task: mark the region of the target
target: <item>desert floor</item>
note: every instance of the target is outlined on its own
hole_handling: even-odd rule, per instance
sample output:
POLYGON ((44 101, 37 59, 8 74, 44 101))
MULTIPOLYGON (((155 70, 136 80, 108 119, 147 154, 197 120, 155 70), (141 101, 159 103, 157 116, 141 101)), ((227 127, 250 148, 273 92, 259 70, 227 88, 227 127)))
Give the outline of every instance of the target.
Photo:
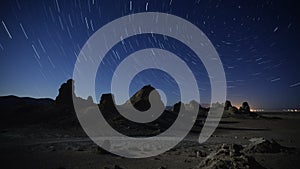
POLYGON ((139 169, 143 168, 148 169, 168 168, 173 169, 195 168, 213 151, 221 144, 226 143, 234 143, 244 145, 249 144, 249 139, 256 137, 262 137, 268 139, 273 139, 283 146, 292 148, 290 152, 268 153, 255 153, 251 154, 261 165, 267 168, 282 169, 295 169, 300 167, 300 114, 292 113, 265 113, 264 116, 274 116, 283 118, 281 119, 270 119, 262 118, 258 119, 242 118, 223 118, 222 122, 209 140, 201 145, 197 142, 198 134, 190 134, 178 145, 174 148, 160 155, 153 157, 141 159, 129 159, 110 154, 99 153, 97 146, 89 138, 77 136, 74 136, 74 131, 66 129, 44 129, 37 126, 1 129, 0 138, 1 165, 3 169, 25 168, 54 169, 62 168, 71 169, 116 168, 118 167, 130 169, 139 169))

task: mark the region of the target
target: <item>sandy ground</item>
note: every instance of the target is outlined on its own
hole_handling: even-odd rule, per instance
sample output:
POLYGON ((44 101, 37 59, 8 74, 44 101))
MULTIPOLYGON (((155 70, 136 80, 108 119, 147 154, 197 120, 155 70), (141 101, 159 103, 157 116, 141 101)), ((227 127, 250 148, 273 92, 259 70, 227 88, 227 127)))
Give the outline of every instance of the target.
POLYGON ((164 168, 177 169, 194 168, 222 143, 235 143, 243 145, 249 144, 249 139, 256 137, 263 137, 267 139, 273 139, 282 145, 293 148, 291 152, 269 153, 256 153, 250 154, 263 166, 267 168, 282 169, 280 168, 293 169, 300 168, 300 157, 299 153, 300 147, 300 114, 266 114, 266 116, 276 116, 283 119, 252 119, 230 118, 224 118, 222 123, 209 140, 201 145, 197 142, 198 135, 194 134, 190 134, 178 145, 174 148, 160 155, 153 157, 141 159, 130 159, 117 156, 110 154, 99 154, 98 147, 86 137, 73 136, 72 131, 65 130, 48 130, 36 127, 31 127, 2 129, 0 135, 0 144, 1 160, 0 167, 5 169, 24 168, 55 169, 61 168, 74 169, 115 168, 115 165, 129 169, 155 169, 164 168))

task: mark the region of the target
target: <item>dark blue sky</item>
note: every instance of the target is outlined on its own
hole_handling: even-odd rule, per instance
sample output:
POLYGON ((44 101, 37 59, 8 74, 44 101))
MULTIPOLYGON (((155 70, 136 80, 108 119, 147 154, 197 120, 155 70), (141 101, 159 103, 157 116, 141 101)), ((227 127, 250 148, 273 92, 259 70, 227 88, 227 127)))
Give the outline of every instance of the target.
MULTIPOLYGON (((242 101, 248 101, 253 107, 274 108, 300 108, 300 59, 298 50, 300 37, 299 13, 297 8, 296 1, 263 1, 259 0, 239 1, 204 1, 168 0, 164 1, 158 0, 151 1, 137 0, 105 0, 99 1, 95 0, 85 1, 42 0, 30 1, 12 0, 0 2, 0 77, 0 95, 11 95, 38 97, 49 97, 54 98, 58 93, 58 89, 61 83, 72 77, 73 70, 77 55, 84 44, 92 34, 104 25, 115 19, 129 14, 148 11, 170 13, 186 19, 201 29, 209 38, 219 54, 225 70, 228 89, 228 99, 236 105, 240 105, 242 101)), ((116 45, 107 55, 103 66, 97 75, 96 91, 100 94, 110 92, 109 88, 112 72, 121 60, 129 54, 141 49, 152 47, 161 48, 162 43, 164 49, 172 51, 188 63, 197 78, 201 96, 205 102, 209 100, 210 88, 208 81, 207 74, 200 61, 189 63, 195 55, 188 47, 171 38, 166 39, 158 35, 153 37, 148 35, 134 37, 116 45), (119 60, 114 59, 116 54, 112 51, 117 51, 120 58, 119 60)), ((155 70, 148 70, 140 73, 131 84, 130 89, 134 92, 146 84, 150 84, 165 91, 169 100, 168 105, 178 101, 178 87, 172 78, 163 72, 155 70)))

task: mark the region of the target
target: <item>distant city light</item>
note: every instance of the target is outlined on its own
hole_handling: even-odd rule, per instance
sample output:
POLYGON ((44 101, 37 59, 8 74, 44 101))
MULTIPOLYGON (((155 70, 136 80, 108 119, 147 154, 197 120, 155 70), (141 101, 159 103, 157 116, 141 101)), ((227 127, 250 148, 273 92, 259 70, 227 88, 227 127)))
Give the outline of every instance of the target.
POLYGON ((282 111, 289 112, 300 112, 300 109, 285 109, 282 111))
POLYGON ((251 112, 264 112, 264 109, 250 109, 251 112))

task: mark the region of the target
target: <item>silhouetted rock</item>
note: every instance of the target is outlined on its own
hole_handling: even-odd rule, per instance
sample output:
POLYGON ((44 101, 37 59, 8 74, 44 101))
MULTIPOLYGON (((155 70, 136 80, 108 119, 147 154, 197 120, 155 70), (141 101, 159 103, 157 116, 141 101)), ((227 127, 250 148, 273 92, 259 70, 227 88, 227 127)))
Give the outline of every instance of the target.
POLYGON ((250 111, 250 107, 248 103, 247 102, 243 102, 241 107, 238 109, 234 106, 232 106, 230 101, 228 100, 227 100, 224 105, 224 110, 223 117, 229 116, 242 117, 249 117, 256 118, 261 117, 263 116, 259 116, 257 113, 253 112, 250 111))
POLYGON ((238 110, 236 107, 232 106, 231 102, 228 100, 226 100, 224 107, 224 114, 222 115, 227 116, 233 115, 240 112, 238 110))
POLYGON ((178 102, 174 104, 171 110, 172 111, 178 113, 180 110, 181 107, 184 111, 185 109, 184 103, 180 102, 178 102))
POLYGON ((228 100, 227 99, 224 106, 224 110, 229 110, 230 107, 232 107, 232 105, 230 101, 228 100))
POLYGON ((133 95, 130 99, 130 100, 132 104, 137 110, 141 111, 145 111, 149 109, 151 105, 149 101, 149 96, 152 91, 155 90, 151 85, 146 85, 148 86, 145 86, 133 95))
POLYGON ((115 110, 114 100, 113 102, 114 96, 110 93, 105 93, 107 94, 103 94, 100 99, 100 105, 99 103, 100 110, 105 111, 110 111, 115 110))
POLYGON ((250 107, 248 103, 249 102, 243 102, 242 105, 239 110, 241 113, 250 113, 250 107))
POLYGON ((71 79, 70 78, 67 82, 62 84, 59 90, 59 93, 55 100, 55 101, 57 104, 61 104, 66 105, 73 106, 73 96, 75 95, 73 91, 74 81, 71 79))
POLYGON ((233 106, 234 107, 229 107, 229 110, 228 110, 231 114, 235 114, 238 113, 238 108, 237 108, 233 106))
MULTIPOLYGON (((153 136, 165 131, 167 129, 173 124, 177 117, 177 113, 173 112, 174 111, 166 110, 162 109, 161 111, 163 111, 159 117, 151 122, 147 123, 137 123, 128 119, 121 115, 119 111, 128 112, 132 112, 132 110, 127 104, 131 101, 133 106, 140 111, 147 111, 150 107, 149 97, 151 97, 153 104, 159 106, 163 108, 164 106, 159 94, 154 88, 149 85, 143 87, 132 96, 130 100, 128 100, 125 104, 121 105, 114 105, 113 96, 112 94, 102 94, 100 102, 99 107, 103 116, 113 128, 122 133, 129 136, 153 136)), ((138 112, 133 112, 134 113, 140 113, 138 112)))

